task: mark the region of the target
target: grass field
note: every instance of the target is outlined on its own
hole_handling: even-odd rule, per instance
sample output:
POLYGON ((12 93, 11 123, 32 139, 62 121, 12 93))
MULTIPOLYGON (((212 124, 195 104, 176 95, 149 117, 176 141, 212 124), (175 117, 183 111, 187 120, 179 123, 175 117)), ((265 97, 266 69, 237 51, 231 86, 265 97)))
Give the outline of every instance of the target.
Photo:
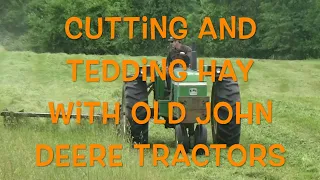
MULTIPOLYGON (((287 61, 255 60, 253 66, 249 72, 249 82, 243 82, 239 67, 234 66, 239 79, 243 109, 243 114, 247 112, 247 102, 260 102, 266 107, 267 99, 273 102, 272 124, 268 124, 263 120, 262 125, 249 125, 245 119, 243 121, 241 143, 247 150, 249 154, 249 144, 261 144, 267 147, 273 144, 282 144, 287 152, 280 155, 285 157, 285 164, 281 167, 271 167, 268 162, 270 158, 267 150, 266 160, 267 166, 263 168, 257 161, 254 167, 250 167, 249 155, 245 165, 241 167, 234 167, 228 162, 226 149, 221 152, 221 166, 215 167, 215 150, 210 151, 210 157, 200 157, 198 161, 209 160, 208 166, 198 167, 192 163, 190 168, 179 162, 176 166, 165 167, 161 162, 157 167, 152 167, 152 150, 147 150, 144 161, 146 166, 139 168, 139 155, 137 150, 133 150, 119 138, 114 135, 114 130, 107 125, 85 125, 78 126, 73 122, 67 126, 62 125, 52 125, 50 119, 28 119, 15 126, 3 127, 1 116, 0 137, 0 179, 135 179, 266 179, 320 179, 320 77, 320 60, 308 61, 287 61), (54 162, 48 167, 36 167, 36 144, 47 144, 53 147, 58 144, 101 144, 106 145, 122 143, 124 147, 122 151, 116 151, 122 158, 123 167, 109 167, 108 151, 105 159, 106 167, 102 167, 97 164, 93 167, 56 167, 54 162)), ((124 59, 133 59, 141 62, 142 57, 51 54, 37 54, 29 52, 16 52, 0 51, 0 110, 7 108, 14 111, 48 112, 48 102, 62 103, 66 104, 71 101, 105 101, 110 102, 110 109, 115 102, 120 100, 122 82, 120 77, 117 81, 109 82, 89 83, 85 82, 85 70, 84 66, 79 67, 77 83, 71 81, 71 66, 66 64, 66 59, 114 59, 119 62, 124 59)), ((170 147, 174 142, 174 131, 170 129, 165 129, 163 125, 157 125, 151 124, 150 133, 150 143, 164 143, 170 147)), ((243 155, 238 151, 234 151, 234 161, 240 161, 243 155)), ((171 148, 169 161, 170 165, 175 150, 171 148)), ((72 151, 66 151, 62 153, 70 155, 72 165, 72 151)), ((208 137, 211 144, 211 129, 209 128, 208 137)), ((160 57, 148 57, 148 59, 160 60, 160 57)), ((218 59, 218 64, 222 64, 223 59, 218 59)), ((83 154, 88 155, 88 151, 82 151, 83 154)), ((248 59, 242 59, 244 63, 248 59)), ((114 71, 110 68, 110 74, 114 71)), ((87 113, 86 107, 83 113, 87 113)), ((88 157, 85 162, 89 162, 88 157)))

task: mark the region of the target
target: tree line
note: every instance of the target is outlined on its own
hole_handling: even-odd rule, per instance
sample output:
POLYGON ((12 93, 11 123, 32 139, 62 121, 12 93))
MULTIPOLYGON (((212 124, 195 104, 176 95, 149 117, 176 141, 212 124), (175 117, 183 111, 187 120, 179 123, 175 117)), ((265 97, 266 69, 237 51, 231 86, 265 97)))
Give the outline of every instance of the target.
MULTIPOLYGON (((92 0, 68 2, 64 0, 11 0, 3 2, 0 6, 0 42, 7 50, 28 50, 36 52, 54 52, 97 54, 159 55, 166 56, 168 43, 166 38, 162 38, 160 33, 156 32, 155 41, 150 38, 151 28, 147 28, 148 38, 143 40, 143 21, 135 23, 133 31, 134 39, 129 39, 129 28, 128 23, 115 23, 115 39, 110 39, 110 32, 111 24, 104 21, 102 25, 103 31, 102 35, 99 39, 93 40, 85 36, 85 17, 91 17, 90 32, 93 36, 98 33, 98 17, 141 17, 156 18, 161 26, 161 16, 167 16, 167 39, 169 35, 169 24, 172 19, 179 16, 186 19, 188 33, 182 42, 188 45, 196 43, 198 56, 221 57, 261 58, 270 59, 297 59, 320 58, 320 0, 272 0, 263 2, 258 0, 238 1, 206 0, 141 0, 137 1, 129 0, 92 0), (253 19, 256 25, 256 30, 254 36, 248 39, 240 40, 238 36, 239 30, 238 21, 236 21, 236 37, 232 38, 225 29, 225 39, 220 40, 220 18, 225 18, 230 26, 232 16, 238 17, 247 17, 253 19), (66 35, 65 26, 68 19, 73 16, 81 18, 83 25, 82 35, 79 39, 73 40, 66 35), (210 17, 218 39, 213 39, 212 36, 205 36, 200 40, 198 36, 205 17, 210 17)), ((79 29, 76 23, 71 23, 70 28, 70 33, 75 34, 79 33, 79 29)), ((248 34, 252 30, 250 24, 246 23, 244 27, 244 34, 248 34)), ((179 29, 183 29, 183 23, 176 23, 174 27, 177 34, 179 29)))

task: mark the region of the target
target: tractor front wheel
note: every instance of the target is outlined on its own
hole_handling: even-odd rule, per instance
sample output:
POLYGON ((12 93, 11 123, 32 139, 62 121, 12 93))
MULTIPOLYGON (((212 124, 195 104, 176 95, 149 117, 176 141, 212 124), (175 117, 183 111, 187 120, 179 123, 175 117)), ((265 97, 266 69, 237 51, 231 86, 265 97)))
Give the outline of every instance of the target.
MULTIPOLYGON (((195 133, 195 145, 201 144, 206 145, 207 141, 207 130, 205 126, 201 124, 200 124, 196 126, 195 133)), ((200 148, 200 149, 197 150, 197 154, 200 154, 198 155, 204 154, 204 150, 200 148)))
POLYGON ((187 130, 185 126, 180 124, 176 124, 178 125, 175 125, 175 133, 176 145, 182 144, 187 154, 189 151, 190 145, 189 138, 187 130))
POLYGON ((200 144, 204 144, 204 146, 207 142, 207 130, 205 126, 201 124, 200 124, 196 126, 195 133, 195 145, 200 144))

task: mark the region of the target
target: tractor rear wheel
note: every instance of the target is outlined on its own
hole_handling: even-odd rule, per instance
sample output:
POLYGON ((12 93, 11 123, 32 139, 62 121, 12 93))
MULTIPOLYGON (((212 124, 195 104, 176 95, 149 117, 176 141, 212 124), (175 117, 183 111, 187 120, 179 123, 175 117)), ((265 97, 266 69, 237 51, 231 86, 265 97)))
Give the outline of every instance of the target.
MULTIPOLYGON (((231 146, 235 144, 239 144, 240 140, 241 128, 241 124, 236 124, 236 102, 240 102, 240 91, 238 83, 231 78, 225 78, 221 81, 217 81, 213 84, 211 98, 212 96, 211 105, 212 112, 211 115, 212 119, 211 123, 212 127, 212 133, 213 143, 222 144, 226 144, 227 146, 231 146), (231 121, 227 124, 220 124, 215 120, 213 112, 214 107, 220 102, 224 102, 229 104, 232 108, 232 117, 231 121)), ((218 114, 219 119, 224 120, 228 119, 229 114, 229 110, 223 106, 219 108, 217 115, 218 114)))
MULTIPOLYGON (((123 89, 121 111, 124 123, 119 127, 123 127, 120 129, 125 129, 127 122, 129 125, 129 132, 130 132, 133 143, 140 144, 144 144, 148 143, 148 127, 149 123, 143 124, 139 124, 135 122, 132 116, 132 112, 133 106, 139 102, 149 103, 148 102, 148 101, 147 83, 140 78, 137 78, 136 80, 129 82, 125 82, 123 89)), ((140 106, 136 110, 136 115, 139 120, 142 120, 146 118, 147 114, 147 112, 145 108, 140 106)))

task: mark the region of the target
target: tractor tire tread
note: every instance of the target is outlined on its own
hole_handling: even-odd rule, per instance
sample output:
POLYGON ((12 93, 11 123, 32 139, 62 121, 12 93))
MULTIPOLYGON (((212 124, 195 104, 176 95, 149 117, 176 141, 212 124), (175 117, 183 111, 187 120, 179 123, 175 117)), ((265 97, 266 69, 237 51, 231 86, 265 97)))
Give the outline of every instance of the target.
MULTIPOLYGON (((141 132, 147 136, 148 132, 148 123, 141 125, 136 123, 133 119, 132 114, 132 110, 134 105, 139 102, 143 102, 148 103, 148 97, 147 86, 146 82, 141 79, 142 78, 137 78, 136 80, 128 82, 125 82, 124 87, 124 97, 126 100, 126 104, 123 106, 126 107, 126 112, 131 128, 130 126, 131 135, 135 142, 136 143, 141 143, 142 140, 139 138, 141 132)), ((136 109, 136 114, 137 118, 142 119, 146 118, 147 112, 144 107, 140 107, 136 109)), ((145 137, 145 143, 147 143, 147 137, 145 137)))
MULTIPOLYGON (((217 103, 222 102, 227 102, 232 108, 232 118, 230 122, 226 124, 221 124, 217 123, 218 128, 217 126, 216 142, 213 143, 223 144, 227 144, 227 146, 230 146, 234 144, 238 144, 240 142, 241 128, 241 124, 236 124, 236 103, 241 101, 240 100, 240 92, 238 82, 233 81, 232 78, 226 78, 221 81, 216 83, 215 86, 214 93, 215 97, 212 97, 214 102, 214 107, 217 103)), ((228 116, 229 113, 226 107, 221 107, 218 112, 218 117, 219 115, 220 119, 225 120, 228 116)))

